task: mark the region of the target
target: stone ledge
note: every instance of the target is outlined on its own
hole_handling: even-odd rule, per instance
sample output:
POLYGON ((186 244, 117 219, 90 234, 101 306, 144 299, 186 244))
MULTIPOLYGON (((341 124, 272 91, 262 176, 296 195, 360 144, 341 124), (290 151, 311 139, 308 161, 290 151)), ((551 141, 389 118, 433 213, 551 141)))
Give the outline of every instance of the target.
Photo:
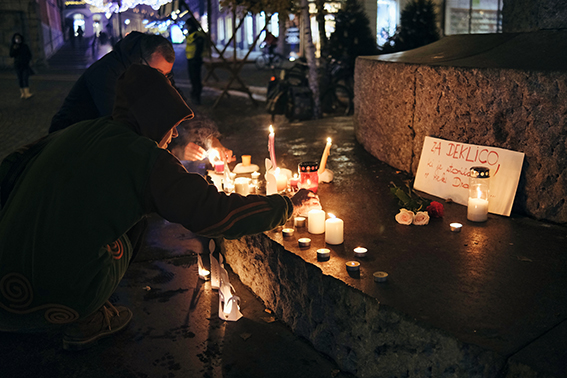
POLYGON ((498 147, 523 152, 526 156, 513 211, 557 223, 567 223, 567 130, 567 59, 560 59, 566 55, 567 31, 549 32, 528 34, 489 36, 478 35, 447 37, 437 43, 404 53, 358 58, 355 73, 355 131, 357 139, 372 155, 396 168, 415 175, 425 135, 468 143, 498 147), (537 47, 537 38, 549 34, 554 36, 555 45, 544 44, 548 49, 537 47), (462 46, 472 42, 473 48, 468 53, 462 46), (522 46, 529 59, 520 55, 522 46), (485 39, 489 48, 480 44, 485 39), (495 68, 489 68, 490 63, 494 63, 495 68))
POLYGON ((342 369, 361 377, 495 377, 505 363, 505 359, 493 352, 471 344, 466 344, 440 330, 435 329, 407 316, 333 277, 325 274, 319 268, 286 250, 278 243, 263 235, 224 242, 223 250, 231 267, 244 283, 296 333, 312 342, 315 348, 333 358, 342 369))

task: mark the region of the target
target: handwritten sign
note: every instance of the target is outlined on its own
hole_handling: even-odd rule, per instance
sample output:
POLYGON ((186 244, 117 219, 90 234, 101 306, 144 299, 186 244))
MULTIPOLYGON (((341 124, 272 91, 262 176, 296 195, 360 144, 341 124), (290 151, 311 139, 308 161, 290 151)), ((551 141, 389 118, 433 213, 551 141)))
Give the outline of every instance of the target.
POLYGON ((523 153, 499 148, 467 144, 430 137, 426 137, 424 143, 413 188, 443 198, 450 198, 455 202, 467 206, 468 196, 469 169, 474 166, 484 166, 490 168, 490 184, 489 213, 509 216, 511 211, 520 175, 524 157, 523 153))

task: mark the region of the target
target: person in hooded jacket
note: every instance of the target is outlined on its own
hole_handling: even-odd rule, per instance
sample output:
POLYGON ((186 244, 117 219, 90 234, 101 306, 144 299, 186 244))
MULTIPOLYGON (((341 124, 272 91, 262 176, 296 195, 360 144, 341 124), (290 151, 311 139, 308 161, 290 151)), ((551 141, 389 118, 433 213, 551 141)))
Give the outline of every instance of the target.
POLYGON ((168 221, 178 223, 197 234, 209 237, 236 238, 269 230, 284 224, 293 212, 293 204, 288 197, 277 195, 226 195, 197 174, 188 173, 177 159, 166 149, 171 140, 177 136, 176 125, 194 116, 192 111, 164 75, 157 70, 145 65, 132 64, 118 81, 112 116, 79 122, 59 132, 50 134, 36 142, 9 155, 0 166, 0 331, 34 331, 63 326, 63 347, 68 350, 84 349, 98 339, 123 329, 133 316, 127 307, 111 305, 108 299, 115 290, 136 251, 133 245, 139 245, 130 230, 150 213, 156 213, 168 221))
MULTIPOLYGON (((58 112, 52 118, 49 133, 63 129, 80 121, 111 115, 115 99, 115 88, 118 79, 131 64, 143 64, 153 67, 165 75, 175 88, 172 71, 175 60, 175 52, 170 41, 161 36, 141 33, 133 31, 114 45, 113 50, 91 65, 80 77, 72 88, 58 112)), ((185 146, 184 154, 178 156, 180 160, 201 160, 205 158, 205 150, 199 145, 206 145, 210 148, 214 148, 227 157, 229 161, 233 159, 232 151, 224 147, 218 139, 218 130, 206 130, 200 134, 207 140, 199 141, 192 141, 185 146)))
POLYGON ((14 66, 17 75, 20 88, 20 98, 27 99, 34 95, 30 93, 29 86, 29 77, 33 72, 30 66, 30 64, 32 57, 31 52, 28 46, 24 41, 24 37, 20 33, 15 33, 12 38, 12 44, 10 50, 10 57, 14 57, 14 66))

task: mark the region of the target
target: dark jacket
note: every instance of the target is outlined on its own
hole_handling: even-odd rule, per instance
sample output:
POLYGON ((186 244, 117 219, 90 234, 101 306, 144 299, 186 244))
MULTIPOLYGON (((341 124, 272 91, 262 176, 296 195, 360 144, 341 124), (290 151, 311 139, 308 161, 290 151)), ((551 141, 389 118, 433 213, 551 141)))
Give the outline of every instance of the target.
MULTIPOLYGON (((43 147, 36 151, 19 176, 0 213, 0 282, 18 282, 26 288, 29 300, 15 303, 14 298, 0 290, 0 328, 42 327, 49 323, 65 323, 87 315, 101 306, 113 292, 129 264, 132 253, 132 247, 126 234, 129 228, 149 213, 156 212, 169 221, 180 223, 190 230, 206 236, 234 238, 264 231, 285 223, 294 210, 289 198, 276 195, 266 197, 253 195, 245 197, 220 193, 199 175, 187 173, 177 159, 157 144, 175 125, 193 114, 181 97, 162 74, 148 66, 132 65, 118 82, 116 102, 112 116, 81 122, 46 137, 43 147), (47 317, 57 310, 65 310, 67 317, 47 317)), ((3 162, 0 166, 0 188, 7 177, 3 162)))
POLYGON ((31 52, 27 44, 25 44, 24 39, 22 35, 16 33, 12 38, 12 44, 10 50, 10 57, 14 57, 14 67, 17 69, 22 69, 29 68, 29 65, 32 58, 31 52), (20 36, 21 42, 16 44, 15 40, 15 36, 20 36))
POLYGON ((111 115, 115 98, 115 87, 118 79, 126 70, 129 66, 135 63, 142 63, 142 51, 141 42, 144 34, 139 32, 131 32, 114 46, 113 50, 91 65, 81 76, 72 88, 59 111, 52 119, 49 133, 60 130, 80 121, 111 115))

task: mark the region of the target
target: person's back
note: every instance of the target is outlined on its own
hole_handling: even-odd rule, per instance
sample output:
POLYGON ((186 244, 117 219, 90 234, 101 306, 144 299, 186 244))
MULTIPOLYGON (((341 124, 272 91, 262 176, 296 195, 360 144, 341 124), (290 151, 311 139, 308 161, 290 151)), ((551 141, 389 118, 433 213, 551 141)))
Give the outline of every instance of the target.
POLYGON ((90 66, 81 76, 72 88, 61 107, 52 119, 49 133, 57 131, 84 120, 110 115, 113 109, 116 83, 121 74, 125 72, 128 67, 134 63, 143 63, 143 41, 148 38, 161 39, 168 43, 163 37, 143 34, 139 32, 132 32, 114 46, 112 51, 90 66))

